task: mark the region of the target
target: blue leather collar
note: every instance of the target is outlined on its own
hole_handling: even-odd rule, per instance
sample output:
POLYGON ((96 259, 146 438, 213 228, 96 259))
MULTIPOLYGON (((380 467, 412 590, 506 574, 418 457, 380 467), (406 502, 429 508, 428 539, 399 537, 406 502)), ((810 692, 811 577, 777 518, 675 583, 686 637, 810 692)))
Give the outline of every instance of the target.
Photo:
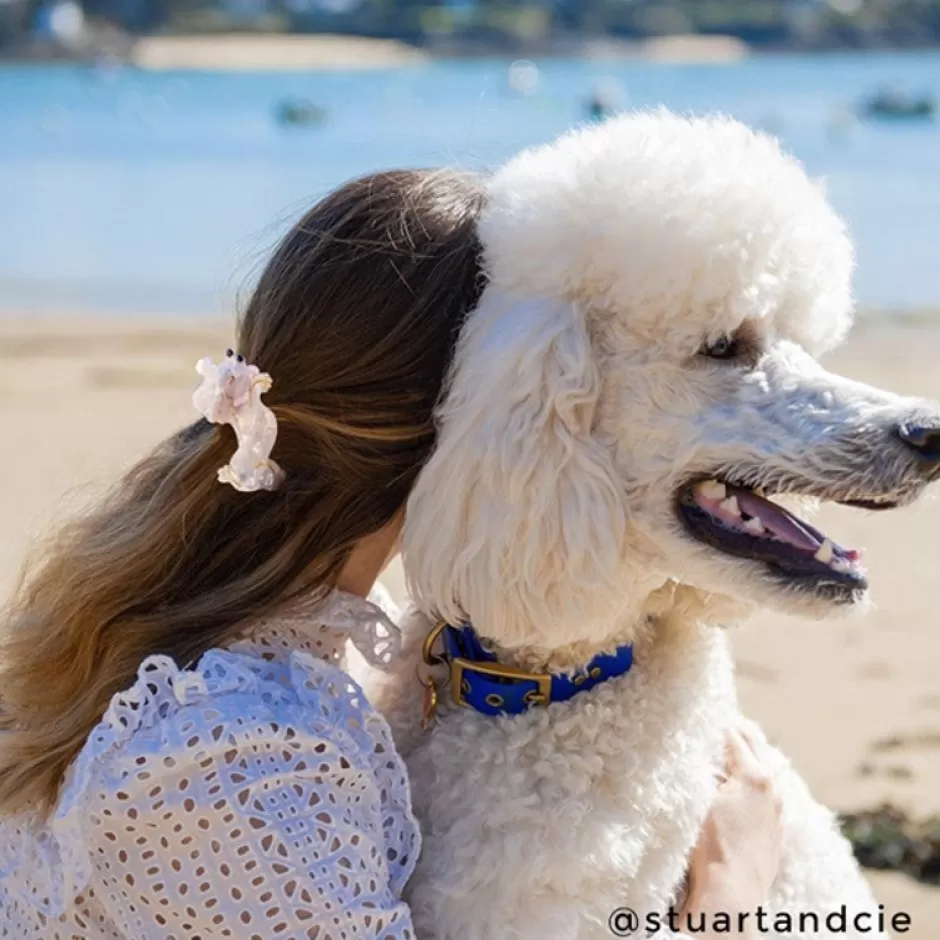
POLYGON ((534 673, 500 664, 494 655, 484 648, 471 625, 456 627, 443 624, 440 633, 443 644, 442 659, 449 664, 452 700, 457 704, 468 706, 485 715, 493 716, 522 714, 533 706, 568 700, 580 692, 588 691, 600 683, 627 674, 633 663, 633 645, 620 646, 613 653, 596 655, 586 666, 571 674, 548 674, 534 673))

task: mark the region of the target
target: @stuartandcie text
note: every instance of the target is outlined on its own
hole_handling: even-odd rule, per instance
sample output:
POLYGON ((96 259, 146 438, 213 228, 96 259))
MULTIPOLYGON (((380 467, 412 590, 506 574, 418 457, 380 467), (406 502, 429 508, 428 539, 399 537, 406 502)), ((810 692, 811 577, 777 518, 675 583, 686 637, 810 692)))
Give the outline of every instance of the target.
POLYGON ((671 907, 666 913, 650 912, 641 917, 633 908, 621 907, 614 910, 607 921, 613 937, 653 936, 664 931, 700 934, 741 933, 749 927, 761 933, 773 936, 802 936, 844 934, 851 932, 879 934, 889 930, 899 934, 907 933, 911 925, 911 916, 904 912, 887 913, 884 905, 878 905, 878 910, 850 911, 845 904, 829 913, 772 911, 759 907, 755 911, 733 912, 683 913, 671 907))

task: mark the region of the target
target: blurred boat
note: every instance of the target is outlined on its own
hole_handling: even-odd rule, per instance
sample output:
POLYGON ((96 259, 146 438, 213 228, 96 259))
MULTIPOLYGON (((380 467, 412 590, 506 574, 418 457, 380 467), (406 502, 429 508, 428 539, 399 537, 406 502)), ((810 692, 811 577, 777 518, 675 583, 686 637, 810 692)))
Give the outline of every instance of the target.
POLYGON ((899 91, 887 89, 878 92, 862 104, 861 111, 864 116, 875 119, 929 119, 934 117, 937 111, 937 100, 928 94, 911 96, 899 91))
POLYGON ((308 126, 321 124, 326 118, 326 111, 309 100, 303 99, 293 99, 281 102, 276 109, 276 116, 279 123, 294 126, 308 126))
POLYGON ((624 90, 620 84, 612 80, 597 83, 585 104, 585 109, 588 119, 594 121, 602 121, 623 110, 624 90))

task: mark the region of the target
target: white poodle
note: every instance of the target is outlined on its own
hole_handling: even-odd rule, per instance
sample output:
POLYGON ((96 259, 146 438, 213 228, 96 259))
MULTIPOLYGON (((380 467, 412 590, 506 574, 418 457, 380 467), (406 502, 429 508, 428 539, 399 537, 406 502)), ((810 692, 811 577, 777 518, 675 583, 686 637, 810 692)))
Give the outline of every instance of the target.
MULTIPOLYGON (((629 906, 641 921, 635 935, 677 936, 655 918, 679 901, 688 860, 723 768, 726 730, 740 719, 726 634, 717 627, 760 606, 824 617, 863 604, 868 586, 856 552, 844 549, 795 515, 820 499, 877 509, 908 503, 940 472, 940 413, 926 404, 829 374, 813 358, 843 338, 850 324, 852 251, 843 226, 818 188, 773 140, 726 118, 690 119, 660 113, 626 116, 521 154, 491 178, 480 231, 487 285, 462 332, 440 420, 440 440, 409 501, 403 545, 406 571, 416 608, 406 628, 413 656, 395 680, 370 687, 406 754, 425 845, 409 896, 419 937, 460 940, 611 938, 610 913, 629 906), (429 730, 418 729, 420 687, 414 677, 422 640, 439 617, 452 625, 471 624, 482 643, 467 655, 534 674, 568 675, 577 693, 560 702, 542 680, 504 679, 506 695, 529 689, 521 715, 489 714, 452 703, 492 676, 472 665, 446 690, 429 730), (629 671, 621 653, 633 645, 629 671)), ((785 860, 765 923, 788 937, 879 936, 877 907, 829 811, 817 804, 785 758, 760 738, 784 802, 785 860)), ((499 713, 502 694, 485 700, 499 713)))

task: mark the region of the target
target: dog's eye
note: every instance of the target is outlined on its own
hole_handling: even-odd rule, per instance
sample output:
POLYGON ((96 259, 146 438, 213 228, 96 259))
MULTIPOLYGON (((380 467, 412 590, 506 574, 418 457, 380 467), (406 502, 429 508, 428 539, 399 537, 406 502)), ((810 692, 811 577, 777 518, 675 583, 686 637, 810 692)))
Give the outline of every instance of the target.
POLYGON ((699 351, 700 355, 713 359, 724 360, 734 359, 738 354, 738 342, 734 339, 727 336, 723 336, 711 343, 703 345, 699 351))

